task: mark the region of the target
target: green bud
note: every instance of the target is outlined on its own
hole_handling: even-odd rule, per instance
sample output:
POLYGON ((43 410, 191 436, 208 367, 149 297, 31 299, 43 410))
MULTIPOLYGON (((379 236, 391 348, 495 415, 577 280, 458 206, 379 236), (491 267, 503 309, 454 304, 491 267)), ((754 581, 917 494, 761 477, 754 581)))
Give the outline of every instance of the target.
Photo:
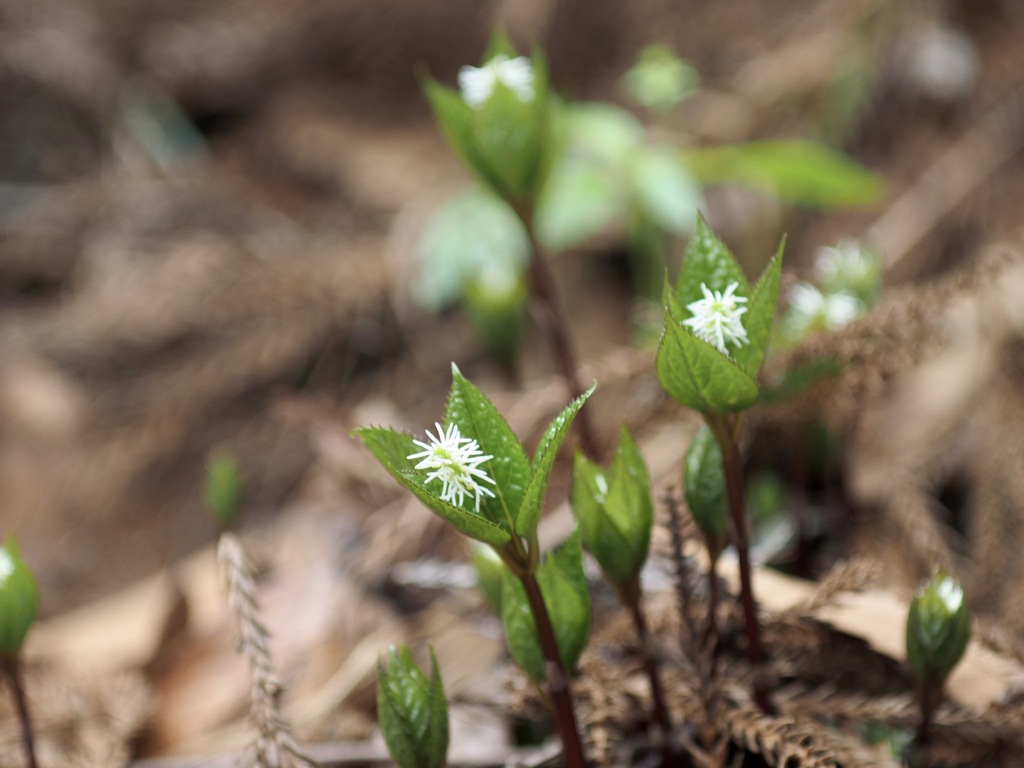
POLYGON ((439 125, 459 157, 500 196, 515 207, 536 200, 549 169, 553 146, 548 77, 543 57, 536 52, 532 59, 518 56, 505 39, 499 35, 494 38, 482 67, 464 67, 459 75, 460 92, 444 87, 432 80, 426 80, 425 89, 439 125))
POLYGON ((39 602, 39 596, 37 583, 33 575, 22 559, 13 536, 9 536, 0 551, 0 655, 8 657, 16 656, 23 643, 24 639, 36 616, 39 602))
POLYGON ((727 495, 722 456, 720 447, 709 428, 702 423, 685 456, 683 481, 685 496, 693 518, 704 535, 710 552, 715 559, 726 544, 729 515, 727 495))
POLYGON ((918 684, 926 688, 941 690, 947 677, 962 657, 970 637, 970 617, 962 586, 953 578, 940 572, 917 591, 910 605, 906 629, 906 640, 908 661, 918 684))
POLYGON ((217 522, 224 525, 230 522, 237 514, 242 502, 243 492, 241 474, 237 463, 231 456, 224 454, 214 454, 208 459, 205 492, 205 502, 217 522))
POLYGON ((571 503, 578 521, 583 544, 595 557, 608 579, 615 585, 624 586, 638 575, 648 555, 653 514, 647 470, 639 449, 624 426, 617 449, 607 472, 578 452, 575 458, 571 503))
POLYGON ((495 551, 493 547, 475 542, 471 542, 471 555, 473 564, 477 573, 478 585, 485 598, 500 617, 501 613, 501 598, 503 587, 503 582, 509 571, 495 551))
POLYGON ((700 79, 696 70, 679 58, 668 48, 658 45, 650 45, 642 51, 637 62, 625 75, 624 84, 631 97, 642 106, 657 111, 666 112, 676 107, 698 87, 700 79))
POLYGON ((517 358, 522 339, 527 311, 527 288, 523 274, 511 265, 491 262, 467 283, 463 297, 463 308, 490 356, 498 361, 509 364, 517 358))
POLYGON ((389 650, 387 667, 378 659, 377 701, 379 722, 387 748, 399 768, 442 768, 446 765, 449 736, 447 705, 436 657, 431 649, 432 674, 429 681, 412 659, 406 646, 402 645, 389 650))

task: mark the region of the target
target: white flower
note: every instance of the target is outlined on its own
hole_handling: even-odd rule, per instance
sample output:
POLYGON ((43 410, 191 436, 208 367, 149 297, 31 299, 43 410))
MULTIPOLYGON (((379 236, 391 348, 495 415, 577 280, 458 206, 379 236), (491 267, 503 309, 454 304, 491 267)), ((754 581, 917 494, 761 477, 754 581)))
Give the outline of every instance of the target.
POLYGON ((709 290, 703 282, 700 287, 704 297, 687 305, 687 309, 694 315, 682 324, 688 326, 698 337, 714 346, 722 353, 727 353, 726 343, 738 346, 750 343, 740 318, 748 309, 737 305, 748 302, 745 297, 734 295, 739 286, 737 282, 731 282, 723 293, 709 290))
POLYGON ((534 70, 529 58, 522 56, 510 59, 504 54, 499 54, 480 67, 465 66, 460 69, 457 79, 463 100, 474 109, 480 109, 490 98, 497 83, 501 83, 512 91, 521 102, 528 103, 534 99, 534 70))
POLYGON ((806 282, 801 282, 792 287, 788 295, 789 306, 794 314, 792 322, 798 329, 807 330, 817 327, 833 330, 843 327, 862 314, 864 308, 862 302, 853 296, 843 292, 824 294, 816 287, 806 282))
POLYGON ((461 508, 467 494, 475 498, 475 511, 479 513, 481 494, 495 499, 495 494, 489 489, 480 484, 480 480, 494 485, 495 481, 478 467, 494 456, 483 454, 476 440, 462 436, 457 424, 450 424, 447 431, 443 430, 440 424, 435 422, 437 436, 426 430, 429 444, 415 439, 415 444, 425 450, 406 456, 408 460, 422 459, 415 466, 415 470, 430 470, 425 483, 440 480, 442 484, 440 498, 461 508))

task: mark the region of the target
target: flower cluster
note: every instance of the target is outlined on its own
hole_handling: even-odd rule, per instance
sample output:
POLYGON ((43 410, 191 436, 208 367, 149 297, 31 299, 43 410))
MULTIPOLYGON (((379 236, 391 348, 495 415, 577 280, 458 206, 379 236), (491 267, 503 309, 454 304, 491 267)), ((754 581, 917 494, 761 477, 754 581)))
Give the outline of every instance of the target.
POLYGON ((736 282, 731 282, 724 292, 709 290, 705 283, 701 283, 703 298, 688 304, 687 309, 694 315, 682 323, 688 327, 700 338, 716 347, 721 353, 727 353, 727 344, 738 346, 750 343, 740 317, 748 310, 738 305, 747 302, 747 298, 734 294, 740 285, 736 282))
POLYGON ((458 73, 458 83, 463 100, 474 109, 481 109, 490 98, 496 85, 500 83, 512 91, 521 102, 528 103, 534 100, 534 70, 529 58, 522 56, 511 58, 504 54, 497 54, 481 67, 463 66, 458 73))
POLYGON ((415 470, 430 470, 425 483, 440 480, 442 484, 440 499, 462 508, 466 495, 473 495, 475 503, 474 510, 479 514, 481 495, 495 499, 495 494, 488 488, 480 484, 480 480, 494 485, 495 481, 479 466, 492 459, 492 455, 483 454, 476 440, 463 437, 458 426, 452 422, 446 431, 436 421, 437 436, 426 430, 429 444, 418 440, 412 441, 424 450, 406 456, 408 460, 421 459, 415 466, 415 470))

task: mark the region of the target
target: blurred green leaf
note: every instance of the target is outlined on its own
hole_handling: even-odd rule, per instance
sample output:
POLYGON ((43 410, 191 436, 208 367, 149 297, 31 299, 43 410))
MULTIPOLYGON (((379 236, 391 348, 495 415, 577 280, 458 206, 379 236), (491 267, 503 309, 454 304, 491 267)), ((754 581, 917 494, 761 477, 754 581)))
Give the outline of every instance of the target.
POLYGON ((686 236, 693 232, 693 224, 698 208, 703 201, 698 181, 682 161, 678 152, 665 146, 649 145, 636 151, 631 160, 632 181, 635 192, 636 202, 643 214, 665 231, 680 236, 686 236))
POLYGON ((524 270, 529 257, 529 241, 524 227, 506 203, 482 187, 476 186, 445 202, 432 217, 417 245, 418 271, 412 287, 414 296, 421 305, 437 310, 462 298, 468 286, 490 268, 504 269, 518 274, 524 270))
POLYGON ((0 656, 12 658, 17 655, 29 630, 34 622, 37 614, 39 602, 39 590, 35 577, 22 558, 13 536, 8 536, 4 544, 0 549, 0 656))
POLYGON ((241 505, 243 496, 243 486, 240 470, 234 458, 226 454, 217 453, 210 456, 208 460, 204 498, 206 505, 218 523, 225 525, 235 518, 241 505))
POLYGON ((818 143, 804 140, 778 140, 690 150, 684 154, 686 163, 704 184, 730 182, 746 184, 763 190, 793 204, 825 208, 871 204, 879 199, 883 191, 883 183, 879 177, 847 157, 818 143))

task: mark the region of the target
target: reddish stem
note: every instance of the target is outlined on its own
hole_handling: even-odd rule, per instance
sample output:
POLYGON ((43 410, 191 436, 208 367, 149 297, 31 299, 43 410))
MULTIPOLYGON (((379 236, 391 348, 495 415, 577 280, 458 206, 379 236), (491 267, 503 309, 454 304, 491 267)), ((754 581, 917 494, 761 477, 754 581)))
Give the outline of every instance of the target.
POLYGON ((555 720, 563 746, 566 768, 586 768, 586 762, 575 716, 575 710, 567 672, 561 660, 557 642, 543 598, 538 581, 533 573, 527 573, 519 576, 524 587, 537 628, 541 647, 546 663, 546 687, 553 703, 555 720))
POLYGON ((661 753, 663 768, 671 768, 673 762, 672 735, 673 731, 656 661, 654 648, 641 603, 642 594, 638 577, 634 576, 632 580, 617 590, 621 601, 630 613, 638 639, 645 669, 651 689, 652 703, 653 742, 661 753))
POLYGON ((729 508, 735 544, 738 556, 740 577, 740 597, 743 611, 747 641, 747 656, 754 670, 754 699, 764 714, 774 714, 775 710, 759 674, 765 659, 755 598, 753 594, 749 553, 749 531, 743 491, 743 477, 741 459, 734 434, 735 422, 725 415, 708 416, 708 423, 721 447, 729 508))

